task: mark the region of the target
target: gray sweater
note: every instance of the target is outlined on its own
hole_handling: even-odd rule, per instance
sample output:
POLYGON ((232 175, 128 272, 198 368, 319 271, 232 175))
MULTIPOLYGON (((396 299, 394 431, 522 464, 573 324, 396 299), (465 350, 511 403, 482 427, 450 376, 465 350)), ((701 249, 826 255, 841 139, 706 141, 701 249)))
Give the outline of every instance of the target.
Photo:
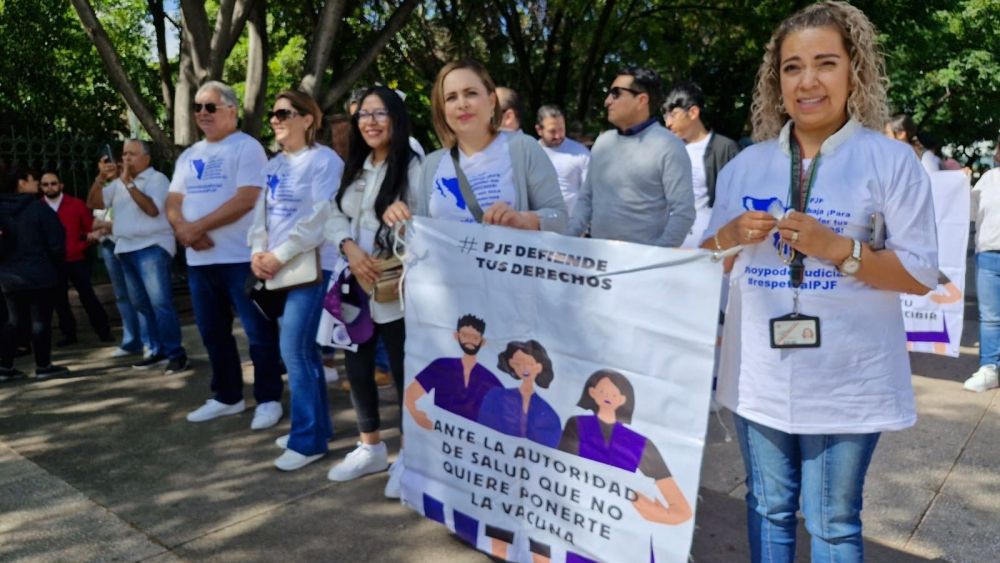
MULTIPOLYGON (((513 206, 516 211, 532 211, 539 215, 541 230, 561 233, 565 228, 567 217, 566 207, 559 187, 557 174, 550 160, 534 138, 521 134, 508 135, 508 143, 517 198, 513 206)), ((429 216, 429 205, 435 177, 441 158, 450 158, 450 149, 443 148, 429 154, 423 164, 420 183, 416 188, 416 206, 414 213, 421 216, 429 216)), ((690 184, 690 168, 687 182, 690 184)))
POLYGON ((691 164, 682 141, 657 123, 632 136, 621 135, 617 130, 609 130, 600 135, 593 147, 587 177, 582 187, 567 231, 569 235, 579 236, 589 230, 593 238, 617 240, 660 246, 677 247, 684 241, 695 219, 691 164))

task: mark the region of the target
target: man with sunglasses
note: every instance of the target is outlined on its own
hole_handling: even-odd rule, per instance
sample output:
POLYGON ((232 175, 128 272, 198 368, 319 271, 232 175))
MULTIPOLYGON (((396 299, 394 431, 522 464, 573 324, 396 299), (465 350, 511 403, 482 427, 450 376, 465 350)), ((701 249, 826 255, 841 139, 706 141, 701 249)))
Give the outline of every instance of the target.
POLYGON ((45 202, 57 214, 65 232, 65 260, 60 269, 59 283, 56 294, 55 309, 63 337, 55 346, 67 346, 77 343, 77 324, 68 300, 68 289, 70 282, 75 288, 92 327, 102 343, 113 342, 108 316, 93 290, 91 281, 92 269, 90 260, 86 253, 89 244, 88 235, 92 230, 93 216, 82 200, 64 193, 59 173, 54 168, 43 172, 40 183, 45 202))
POLYGON ((616 128, 600 134, 592 149, 590 164, 566 233, 577 237, 589 233, 594 238, 625 241, 658 246, 677 247, 683 242, 695 218, 690 162, 681 141, 659 124, 652 108, 659 108, 661 95, 661 78, 651 69, 631 67, 620 71, 609 88, 604 104, 608 112, 608 120, 616 128))
POLYGON ((681 247, 688 248, 698 248, 703 240, 703 233, 708 224, 714 203, 716 179, 723 166, 739 153, 739 147, 735 141, 708 129, 703 122, 705 103, 704 94, 696 84, 688 82, 679 84, 673 88, 663 106, 663 113, 666 126, 686 144, 686 150, 692 165, 692 176, 696 213, 696 221, 681 247))
POLYGON ((185 150, 177 160, 166 203, 167 216, 177 239, 186 249, 188 276, 196 322, 212 366, 212 398, 186 416, 189 422, 201 422, 244 412, 242 369, 236 342, 232 335, 233 307, 239 316, 249 341, 249 351, 254 367, 254 396, 258 405, 250 428, 257 430, 273 426, 281 417, 280 401, 283 387, 276 324, 263 316, 249 300, 245 291, 246 281, 251 273, 247 236, 252 223, 252 210, 265 182, 264 167, 268 160, 259 141, 237 129, 238 100, 232 88, 220 82, 210 81, 201 86, 195 96, 194 108, 197 123, 205 138, 185 150))

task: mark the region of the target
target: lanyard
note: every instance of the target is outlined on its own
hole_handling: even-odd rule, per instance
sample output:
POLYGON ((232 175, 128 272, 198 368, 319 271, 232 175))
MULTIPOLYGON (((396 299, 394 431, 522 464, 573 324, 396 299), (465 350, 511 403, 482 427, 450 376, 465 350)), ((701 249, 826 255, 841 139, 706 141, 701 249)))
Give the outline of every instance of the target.
MULTIPOLYGON (((808 179, 803 177, 802 149, 798 140, 794 135, 794 128, 790 135, 791 169, 789 192, 790 207, 796 211, 805 213, 815 181, 820 159, 818 152, 809 169, 808 179)), ((793 250, 794 255, 790 263, 790 279, 792 287, 797 290, 801 285, 804 278, 804 255, 800 252, 793 250)))

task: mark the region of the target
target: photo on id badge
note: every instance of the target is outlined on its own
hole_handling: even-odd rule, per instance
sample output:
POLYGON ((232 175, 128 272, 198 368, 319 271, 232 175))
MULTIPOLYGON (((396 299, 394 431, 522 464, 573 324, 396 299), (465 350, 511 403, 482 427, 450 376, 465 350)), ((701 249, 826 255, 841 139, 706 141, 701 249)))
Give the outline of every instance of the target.
POLYGON ((781 349, 786 348, 812 348, 819 347, 821 343, 820 336, 820 325, 819 318, 800 314, 791 314, 776 318, 770 320, 770 338, 771 348, 781 349))

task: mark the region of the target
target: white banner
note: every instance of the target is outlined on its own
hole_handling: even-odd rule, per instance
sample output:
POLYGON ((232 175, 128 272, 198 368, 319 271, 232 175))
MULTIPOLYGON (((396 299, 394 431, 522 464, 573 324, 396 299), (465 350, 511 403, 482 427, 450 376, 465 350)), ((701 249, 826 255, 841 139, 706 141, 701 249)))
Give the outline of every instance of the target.
POLYGON ((690 548, 711 385, 722 270, 705 251, 680 250, 417 218, 408 232, 407 253, 413 260, 405 276, 406 357, 404 502, 427 517, 443 523, 479 549, 511 561, 629 561, 686 562, 690 548))
POLYGON ((930 174, 935 212, 938 242, 939 279, 937 287, 926 296, 902 295, 902 303, 909 350, 958 357, 963 327, 966 265, 970 219, 970 178, 962 171, 942 171, 930 174))

